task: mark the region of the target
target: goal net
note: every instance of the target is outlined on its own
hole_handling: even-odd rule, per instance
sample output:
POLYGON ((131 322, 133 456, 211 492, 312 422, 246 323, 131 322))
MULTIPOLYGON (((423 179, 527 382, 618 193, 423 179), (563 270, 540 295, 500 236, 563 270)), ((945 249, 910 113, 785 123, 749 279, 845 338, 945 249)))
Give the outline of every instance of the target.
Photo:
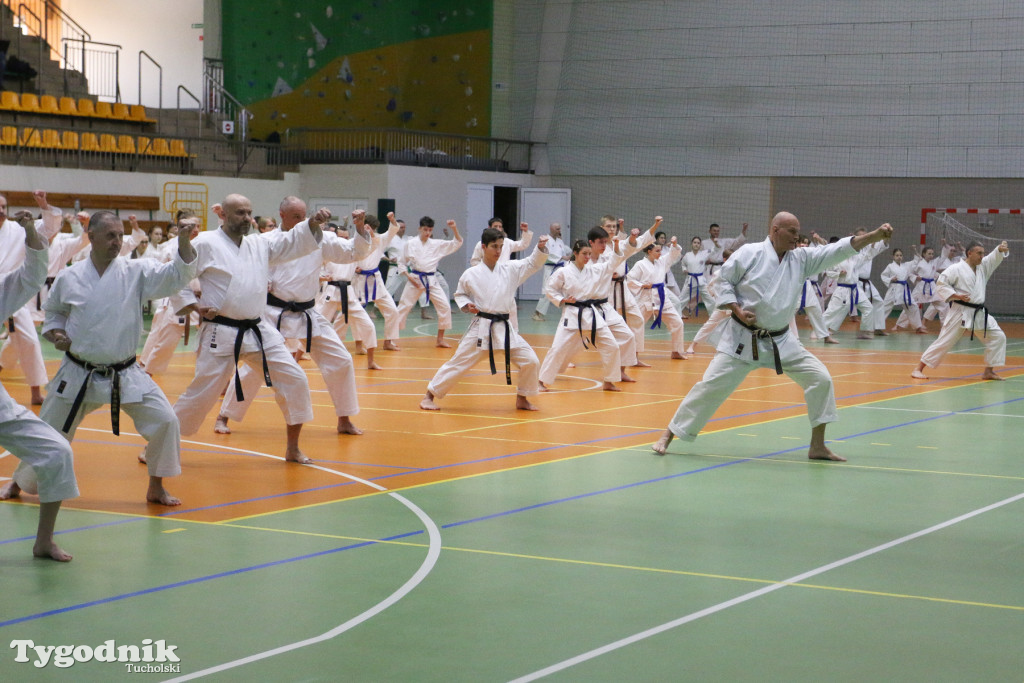
POLYGON ((935 248, 938 259, 943 243, 957 246, 961 252, 972 242, 979 242, 988 254, 1005 240, 1010 247, 1010 255, 998 268, 987 285, 986 304, 993 314, 1016 317, 1024 317, 1024 237, 1024 217, 1019 212, 1009 213, 976 213, 965 210, 954 213, 939 211, 928 214, 925 228, 926 246, 935 248))

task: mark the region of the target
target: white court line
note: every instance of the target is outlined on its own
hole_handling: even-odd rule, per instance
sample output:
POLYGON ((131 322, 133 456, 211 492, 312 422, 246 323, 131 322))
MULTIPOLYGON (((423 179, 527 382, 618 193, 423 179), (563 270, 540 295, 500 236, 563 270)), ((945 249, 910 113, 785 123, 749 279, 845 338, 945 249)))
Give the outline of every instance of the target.
POLYGON ((773 592, 792 584, 801 583, 813 577, 916 539, 1001 507, 1024 499, 1024 492, 998 502, 872 548, 737 597, 641 632, 563 661, 519 678, 513 679, 512 683, 526 683, 559 672, 576 665, 683 625, 773 592))
POLYGON ((899 408, 887 408, 858 405, 847 406, 846 409, 854 408, 872 410, 879 410, 936 414, 974 415, 998 417, 1024 418, 1024 415, 993 413, 974 411, 938 410, 911 409, 899 408))
MULTIPOLYGON (((439 557, 442 545, 440 531, 435 522, 420 508, 403 496, 380 485, 343 472, 318 465, 303 465, 303 466, 339 476, 383 492, 413 512, 420 520, 426 529, 429 539, 428 552, 423 562, 415 573, 395 592, 369 609, 323 634, 221 664, 183 676, 169 679, 166 683, 191 680, 237 667, 331 639, 359 625, 387 609, 408 594, 430 574, 439 557)), ((182 443, 207 446, 284 461, 283 457, 250 450, 224 446, 205 442, 182 439, 182 443)), ((80 428, 79 431, 110 432, 102 429, 80 428)), ((130 432, 121 432, 125 435, 141 436, 130 432)))

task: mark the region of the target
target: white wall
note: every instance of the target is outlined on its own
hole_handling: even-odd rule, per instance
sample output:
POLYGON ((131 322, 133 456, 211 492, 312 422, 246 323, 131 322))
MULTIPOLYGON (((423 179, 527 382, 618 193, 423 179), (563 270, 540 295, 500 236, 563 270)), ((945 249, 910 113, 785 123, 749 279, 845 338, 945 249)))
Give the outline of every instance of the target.
POLYGON ((547 143, 552 175, 675 176, 1024 177, 1024 3, 999 0, 892 0, 865 2, 817 0, 721 0, 717 2, 666 2, 662 0, 538 0, 514 4, 515 81, 511 95, 516 135, 547 143), (551 112, 550 130, 537 126, 537 112, 551 112))
MULTIPOLYGON (((93 40, 122 46, 119 70, 122 101, 131 104, 139 103, 139 51, 144 50, 163 67, 163 107, 173 109, 179 83, 201 98, 203 44, 200 38, 204 30, 191 28, 192 23, 203 23, 203 0, 62 0, 61 8, 91 34, 93 40)), ((157 69, 143 57, 142 105, 156 108, 159 98, 157 69)))

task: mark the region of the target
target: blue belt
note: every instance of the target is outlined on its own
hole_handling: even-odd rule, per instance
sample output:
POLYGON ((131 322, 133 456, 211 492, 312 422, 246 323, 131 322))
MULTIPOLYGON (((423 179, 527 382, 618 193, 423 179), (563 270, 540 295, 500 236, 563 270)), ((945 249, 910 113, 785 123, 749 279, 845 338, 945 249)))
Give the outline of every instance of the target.
POLYGON ((695 285, 699 295, 700 289, 700 279, 703 273, 688 273, 689 277, 688 286, 688 301, 694 298, 693 292, 695 285))
POLYGON ((366 270, 362 270, 360 274, 368 279, 364 279, 364 301, 368 302, 377 300, 377 281, 376 274, 380 272, 380 267, 366 270), (374 286, 373 289, 373 295, 372 300, 369 295, 369 278, 372 278, 374 286))
POLYGON ((413 269, 410 271, 418 276, 425 289, 426 299, 427 304, 430 304, 430 295, 429 276, 434 275, 436 271, 425 272, 413 269))
POLYGON ((663 282, 658 284, 653 284, 652 289, 658 292, 660 300, 658 312, 652 324, 651 324, 650 329, 660 328, 662 325, 662 318, 665 302, 665 285, 663 282))
POLYGON ((912 304, 911 291, 907 281, 905 280, 897 280, 896 283, 903 286, 903 296, 905 307, 909 308, 912 304))
POLYGON ((930 297, 934 296, 932 285, 936 279, 922 278, 922 282, 924 283, 922 290, 922 295, 930 297))
POLYGON ((851 291, 850 298, 850 308, 849 315, 855 316, 856 306, 859 302, 859 286, 856 284, 843 284, 841 283, 837 286, 846 288, 851 291))

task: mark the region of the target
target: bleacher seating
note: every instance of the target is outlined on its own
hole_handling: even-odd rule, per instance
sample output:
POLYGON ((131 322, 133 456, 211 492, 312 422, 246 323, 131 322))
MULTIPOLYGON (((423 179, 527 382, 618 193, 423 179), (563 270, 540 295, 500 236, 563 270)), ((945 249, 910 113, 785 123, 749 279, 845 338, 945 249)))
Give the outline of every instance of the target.
POLYGON ((6 111, 36 115, 83 118, 87 120, 104 119, 134 124, 154 124, 158 122, 147 115, 145 106, 136 104, 114 103, 99 101, 89 98, 58 97, 53 95, 37 95, 33 93, 24 93, 20 95, 12 91, 1 91, 0 96, 0 111, 6 111))
POLYGON ((61 114, 56 97, 49 95, 42 95, 39 99, 39 113, 46 114, 54 114, 58 115, 61 114))
POLYGON ((146 157, 168 157, 188 159, 195 156, 189 153, 185 141, 181 139, 153 138, 148 136, 88 131, 59 130, 31 125, 19 126, 7 125, 0 128, 0 147, 18 147, 52 149, 124 155, 136 155, 146 157))

